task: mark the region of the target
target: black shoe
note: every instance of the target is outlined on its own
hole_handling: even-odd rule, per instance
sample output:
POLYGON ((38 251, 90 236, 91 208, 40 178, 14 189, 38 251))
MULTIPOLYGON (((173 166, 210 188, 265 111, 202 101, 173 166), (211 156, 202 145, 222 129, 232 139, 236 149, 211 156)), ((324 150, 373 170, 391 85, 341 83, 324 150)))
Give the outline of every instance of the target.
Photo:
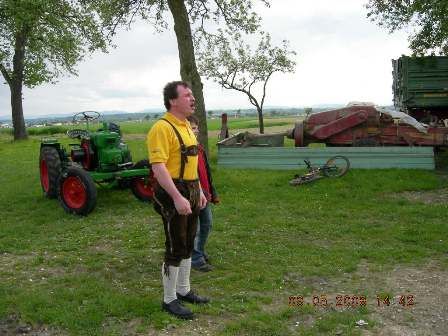
POLYGON ((209 302, 210 301, 209 298, 203 297, 196 295, 191 289, 185 296, 181 295, 178 292, 177 295, 178 300, 185 301, 190 303, 199 304, 204 304, 209 302))
POLYGON ((204 255, 204 259, 207 264, 212 265, 212 263, 210 257, 208 255, 204 255))
POLYGON ((190 320, 194 318, 194 314, 186 307, 183 306, 179 300, 175 300, 169 303, 162 302, 162 309, 175 316, 178 318, 183 319, 190 319, 190 320))
POLYGON ((213 268, 210 264, 204 263, 203 264, 197 265, 192 264, 192 268, 195 270, 202 272, 208 272, 212 270, 213 270, 213 268))

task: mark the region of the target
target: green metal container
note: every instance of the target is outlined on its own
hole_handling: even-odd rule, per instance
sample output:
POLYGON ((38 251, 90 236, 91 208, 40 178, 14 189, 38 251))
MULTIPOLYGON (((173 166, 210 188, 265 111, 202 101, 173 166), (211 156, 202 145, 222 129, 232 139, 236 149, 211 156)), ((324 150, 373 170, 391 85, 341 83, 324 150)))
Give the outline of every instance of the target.
POLYGON ((433 109, 448 108, 448 57, 444 56, 435 56, 415 57, 403 56, 396 60, 392 60, 393 70, 393 83, 394 105, 399 109, 406 112, 412 111, 414 109, 433 109))
POLYGON ((345 156, 349 159, 351 168, 370 169, 386 169, 390 168, 413 169, 420 169, 431 170, 435 168, 433 147, 407 147, 403 146, 397 147, 329 147, 321 148, 299 147, 269 147, 263 148, 249 147, 245 148, 229 147, 218 147, 218 167, 229 168, 251 168, 255 169, 294 170, 305 167, 304 160, 309 159, 313 165, 322 165, 331 157, 337 155, 341 155, 345 156))

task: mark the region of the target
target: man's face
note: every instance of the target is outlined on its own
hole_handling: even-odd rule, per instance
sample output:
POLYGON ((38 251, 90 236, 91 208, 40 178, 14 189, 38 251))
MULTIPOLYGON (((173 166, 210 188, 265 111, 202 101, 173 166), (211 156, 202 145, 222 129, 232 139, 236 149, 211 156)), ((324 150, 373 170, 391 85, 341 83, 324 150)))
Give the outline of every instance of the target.
POLYGON ((199 135, 199 126, 193 122, 190 122, 191 127, 195 136, 196 136, 197 139, 199 135))
POLYGON ((182 113, 186 117, 187 117, 194 113, 195 109, 195 99, 190 88, 179 85, 177 87, 178 97, 171 100, 171 108, 176 111, 182 113))

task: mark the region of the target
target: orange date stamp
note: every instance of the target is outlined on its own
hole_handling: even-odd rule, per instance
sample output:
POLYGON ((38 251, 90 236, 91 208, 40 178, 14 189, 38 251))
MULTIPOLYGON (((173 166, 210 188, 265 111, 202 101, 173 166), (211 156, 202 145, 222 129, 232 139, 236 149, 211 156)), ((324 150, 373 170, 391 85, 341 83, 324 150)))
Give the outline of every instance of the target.
POLYGON ((288 297, 288 307, 304 307, 329 308, 356 308, 365 307, 368 305, 372 305, 383 308, 398 304, 404 307, 412 308, 415 304, 415 296, 411 294, 406 294, 395 296, 393 299, 388 296, 383 296, 377 295, 376 298, 369 298, 365 295, 347 294, 337 294, 335 295, 320 294, 316 295, 312 295, 307 297, 302 295, 293 295, 288 297))

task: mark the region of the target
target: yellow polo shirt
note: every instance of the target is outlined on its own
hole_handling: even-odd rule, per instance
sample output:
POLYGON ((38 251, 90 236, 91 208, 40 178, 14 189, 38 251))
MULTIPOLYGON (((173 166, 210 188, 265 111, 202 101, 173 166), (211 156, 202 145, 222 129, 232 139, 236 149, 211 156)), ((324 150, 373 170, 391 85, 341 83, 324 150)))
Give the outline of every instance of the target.
MULTIPOLYGON (((148 133, 147 138, 147 144, 150 163, 165 163, 170 176, 175 179, 179 178, 181 162, 180 145, 178 138, 171 125, 163 120, 158 120, 152 127, 148 133)), ((167 112, 163 117, 176 127, 186 147, 193 145, 197 145, 197 141, 188 120, 182 121, 178 119, 172 114, 167 112)), ((185 165, 184 176, 184 180, 194 180, 198 178, 198 156, 188 156, 188 161, 185 165)))

